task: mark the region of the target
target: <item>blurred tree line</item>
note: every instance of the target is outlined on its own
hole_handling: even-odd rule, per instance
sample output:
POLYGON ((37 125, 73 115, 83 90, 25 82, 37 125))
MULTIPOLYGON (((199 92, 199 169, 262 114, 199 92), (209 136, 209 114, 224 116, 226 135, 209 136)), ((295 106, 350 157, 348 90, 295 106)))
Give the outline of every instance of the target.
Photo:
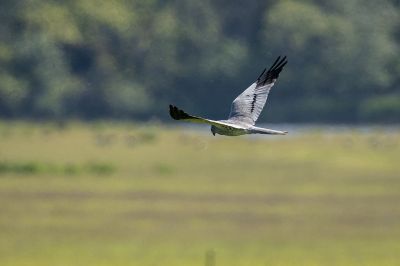
POLYGON ((227 118, 231 101, 256 78, 264 67, 268 67, 278 55, 288 55, 289 63, 273 91, 261 120, 271 122, 400 122, 400 0, 301 0, 257 0, 249 1, 227 0, 106 0, 2 0, 0 4, 0 118, 34 118, 55 119, 78 118, 89 119, 104 118, 133 119, 167 118, 167 105, 172 102, 192 112, 217 118, 227 118))

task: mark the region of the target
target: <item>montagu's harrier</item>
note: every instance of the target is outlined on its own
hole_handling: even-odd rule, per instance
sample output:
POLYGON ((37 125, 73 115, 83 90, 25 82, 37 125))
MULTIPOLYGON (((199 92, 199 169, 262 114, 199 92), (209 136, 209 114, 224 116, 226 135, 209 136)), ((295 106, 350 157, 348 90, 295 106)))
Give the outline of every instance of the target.
POLYGON ((269 93, 283 68, 287 63, 286 56, 282 58, 278 57, 272 66, 267 70, 265 69, 254 83, 252 84, 241 94, 233 101, 230 114, 228 120, 213 120, 190 115, 175 106, 169 105, 171 117, 176 120, 182 120, 192 122, 203 123, 211 125, 211 131, 213 135, 217 134, 229 136, 237 136, 247 134, 267 134, 284 135, 289 132, 268 129, 254 126, 266 102, 269 93))

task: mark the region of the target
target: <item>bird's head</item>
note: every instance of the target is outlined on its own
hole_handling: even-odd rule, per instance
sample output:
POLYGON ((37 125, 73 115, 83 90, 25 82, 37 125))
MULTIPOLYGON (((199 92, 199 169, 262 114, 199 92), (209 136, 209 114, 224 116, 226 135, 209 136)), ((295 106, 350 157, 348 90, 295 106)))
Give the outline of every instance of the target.
POLYGON ((215 136, 216 132, 216 129, 214 125, 211 126, 211 131, 214 136, 215 136))

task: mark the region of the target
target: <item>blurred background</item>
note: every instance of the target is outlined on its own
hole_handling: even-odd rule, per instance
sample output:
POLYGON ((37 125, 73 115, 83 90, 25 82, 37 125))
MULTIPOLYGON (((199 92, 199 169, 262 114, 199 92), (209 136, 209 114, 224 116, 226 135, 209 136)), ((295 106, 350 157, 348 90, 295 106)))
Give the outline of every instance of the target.
POLYGON ((258 76, 264 67, 269 66, 278 55, 288 55, 289 63, 267 108, 271 115, 266 114, 261 117, 262 121, 281 122, 399 122, 400 116, 400 2, 396 0, 373 1, 347 0, 322 1, 314 0, 295 1, 257 0, 251 2, 218 0, 214 1, 95 1, 5 0, 1 2, 0 45, 0 116, 4 118, 49 118, 54 119, 77 118, 87 119, 102 118, 167 119, 165 108, 169 103, 183 105, 186 109, 225 119, 228 114, 231 101, 258 76))
POLYGON ((38 265, 183 265, 229 266, 254 265, 398 265, 400 260, 400 130, 400 0, 342 0, 257 0, 251 1, 221 0, 187 1, 1 0, 0 5, 0 261, 1 266, 38 265), (289 60, 270 96, 259 122, 273 128, 290 131, 288 136, 212 137, 208 127, 173 123, 168 114, 168 104, 173 103, 191 113, 222 120, 229 115, 231 101, 253 82, 264 68, 270 66, 278 55, 287 55, 289 60))

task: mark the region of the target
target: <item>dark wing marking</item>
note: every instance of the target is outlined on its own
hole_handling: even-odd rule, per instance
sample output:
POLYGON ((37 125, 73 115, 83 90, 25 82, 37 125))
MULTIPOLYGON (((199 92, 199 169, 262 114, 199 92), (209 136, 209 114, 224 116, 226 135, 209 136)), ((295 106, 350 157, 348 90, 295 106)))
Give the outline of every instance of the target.
POLYGON ((242 127, 238 125, 227 123, 221 121, 217 121, 200 117, 190 115, 185 112, 177 107, 172 105, 169 105, 169 112, 171 117, 176 120, 181 120, 198 123, 203 123, 216 126, 219 127, 230 127, 235 128, 242 129, 242 127))
POLYGON ((266 73, 266 69, 261 73, 257 80, 257 86, 264 86, 273 83, 279 76, 279 75, 283 68, 287 63, 286 56, 284 56, 281 60, 280 55, 275 61, 268 71, 266 73))
POLYGON ((169 106, 169 112, 171 117, 176 120, 184 120, 193 119, 197 119, 197 117, 192 116, 186 113, 182 110, 177 108, 176 106, 170 105, 169 106))
POLYGON ((250 85, 247 89, 234 100, 231 107, 231 112, 229 116, 229 120, 234 121, 239 121, 254 125, 260 114, 266 102, 270 89, 271 89, 283 68, 287 63, 286 56, 281 59, 281 57, 278 57, 269 69, 264 69, 263 71, 254 83, 250 85))

